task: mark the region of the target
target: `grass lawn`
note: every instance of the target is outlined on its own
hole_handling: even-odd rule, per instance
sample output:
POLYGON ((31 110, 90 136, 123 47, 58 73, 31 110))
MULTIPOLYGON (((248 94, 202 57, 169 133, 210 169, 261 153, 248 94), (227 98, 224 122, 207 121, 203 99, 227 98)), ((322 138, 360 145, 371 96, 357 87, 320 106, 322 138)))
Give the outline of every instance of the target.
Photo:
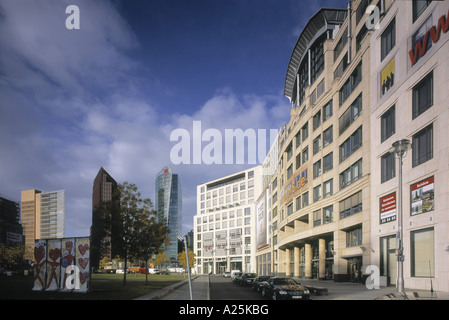
POLYGON ((177 282, 187 279, 187 275, 148 275, 148 285, 144 274, 127 274, 126 281, 126 289, 123 291, 123 274, 92 274, 90 291, 87 293, 72 293, 32 291, 33 283, 33 276, 0 276, 0 300, 46 300, 50 299, 61 300, 130 300, 165 287, 177 282))

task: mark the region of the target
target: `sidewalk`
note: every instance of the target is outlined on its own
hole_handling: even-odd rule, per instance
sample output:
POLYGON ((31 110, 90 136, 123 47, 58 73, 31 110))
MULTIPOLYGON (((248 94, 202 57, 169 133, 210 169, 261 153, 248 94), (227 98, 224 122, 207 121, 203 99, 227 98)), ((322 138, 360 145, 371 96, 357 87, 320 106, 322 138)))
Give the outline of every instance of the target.
MULTIPOLYGON (((135 300, 191 300, 190 293, 190 288, 188 279, 186 279, 162 289, 134 299, 135 300)), ((209 275, 197 275, 192 277, 192 300, 210 300, 209 291, 209 275)))
POLYGON ((405 289, 406 299, 398 293, 396 287, 392 286, 388 287, 381 287, 378 289, 368 289, 364 284, 347 282, 336 282, 332 280, 300 279, 296 279, 297 281, 306 286, 318 288, 325 288, 328 290, 322 295, 311 294, 311 299, 316 300, 449 300, 449 292, 433 292, 423 290, 405 289))

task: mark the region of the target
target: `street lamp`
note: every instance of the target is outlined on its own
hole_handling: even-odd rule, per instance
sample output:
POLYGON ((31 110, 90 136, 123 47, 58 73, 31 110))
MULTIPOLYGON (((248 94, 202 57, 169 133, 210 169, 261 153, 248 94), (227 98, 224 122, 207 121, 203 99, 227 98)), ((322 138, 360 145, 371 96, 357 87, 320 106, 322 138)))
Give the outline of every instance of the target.
POLYGON ((404 261, 403 248, 403 226, 402 191, 402 169, 403 159, 405 156, 407 151, 411 149, 411 144, 409 140, 405 139, 400 139, 392 144, 392 149, 391 147, 390 152, 394 153, 399 159, 399 195, 398 193, 399 203, 398 228, 397 238, 398 272, 397 287, 400 294, 404 296, 405 295, 404 286, 403 261, 404 261))

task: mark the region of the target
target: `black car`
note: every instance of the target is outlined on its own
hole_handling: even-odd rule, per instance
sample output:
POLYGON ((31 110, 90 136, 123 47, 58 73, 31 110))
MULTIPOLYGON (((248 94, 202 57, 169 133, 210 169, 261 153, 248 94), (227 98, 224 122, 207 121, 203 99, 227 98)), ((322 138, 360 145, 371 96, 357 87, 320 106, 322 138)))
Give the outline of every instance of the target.
POLYGON ((243 273, 241 277, 238 278, 238 284, 242 285, 243 286, 251 286, 254 280, 257 276, 257 274, 255 273, 243 273))
POLYGON ((261 292, 262 286, 263 288, 263 283, 267 281, 270 277, 271 276, 257 276, 259 277, 255 278, 252 284, 252 290, 254 291, 261 292))
POLYGON ((264 282, 262 289, 262 296, 271 296, 273 300, 283 299, 300 300, 307 300, 310 298, 310 294, 309 290, 293 279, 289 277, 273 277, 264 282))

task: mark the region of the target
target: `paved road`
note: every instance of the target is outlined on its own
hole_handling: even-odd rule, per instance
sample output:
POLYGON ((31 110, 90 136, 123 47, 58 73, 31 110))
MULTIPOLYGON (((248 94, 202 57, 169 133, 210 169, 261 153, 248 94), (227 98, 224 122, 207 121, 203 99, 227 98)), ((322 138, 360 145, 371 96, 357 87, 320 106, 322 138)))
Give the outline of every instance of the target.
POLYGON ((250 287, 243 287, 239 285, 232 282, 230 278, 224 278, 221 276, 214 276, 210 275, 210 296, 211 300, 263 300, 267 298, 262 297, 261 294, 254 291, 252 291, 250 287))

